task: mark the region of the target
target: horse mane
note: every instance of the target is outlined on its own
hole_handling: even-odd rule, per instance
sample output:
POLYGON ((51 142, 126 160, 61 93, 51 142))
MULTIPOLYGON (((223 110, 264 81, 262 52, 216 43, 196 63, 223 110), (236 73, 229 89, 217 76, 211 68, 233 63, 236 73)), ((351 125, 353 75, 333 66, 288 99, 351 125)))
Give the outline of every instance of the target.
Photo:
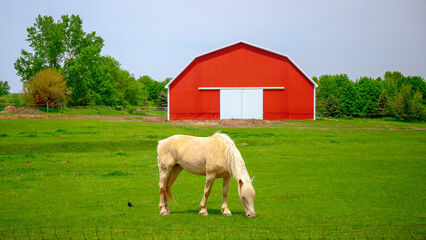
POLYGON ((227 146, 226 149, 225 153, 227 161, 228 170, 238 182, 240 178, 241 179, 245 182, 250 180, 250 178, 243 159, 233 140, 226 134, 222 133, 218 131, 212 136, 221 136, 225 141, 227 146))

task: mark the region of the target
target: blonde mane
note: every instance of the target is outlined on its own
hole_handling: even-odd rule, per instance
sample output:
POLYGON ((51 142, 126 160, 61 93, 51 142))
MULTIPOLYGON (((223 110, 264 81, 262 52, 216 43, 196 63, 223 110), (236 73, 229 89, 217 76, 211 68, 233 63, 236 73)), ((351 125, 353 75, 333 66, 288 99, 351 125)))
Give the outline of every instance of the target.
POLYGON ((227 144, 227 147, 225 153, 227 157, 228 161, 227 163, 229 171, 234 178, 237 182, 240 178, 243 182, 247 182, 250 181, 250 177, 246 168, 245 163, 242 157, 233 140, 226 134, 222 133, 219 131, 214 134, 215 135, 220 136, 224 139, 227 144))

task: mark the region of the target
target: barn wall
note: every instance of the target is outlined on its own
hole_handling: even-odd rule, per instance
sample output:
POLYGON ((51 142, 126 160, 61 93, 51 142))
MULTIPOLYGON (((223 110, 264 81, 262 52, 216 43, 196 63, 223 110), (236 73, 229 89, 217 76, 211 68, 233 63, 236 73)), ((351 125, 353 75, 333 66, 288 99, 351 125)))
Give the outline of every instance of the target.
POLYGON ((285 57, 248 45, 240 43, 218 51, 207 54, 196 59, 177 77, 169 87, 170 95, 169 108, 170 120, 197 119, 220 119, 220 90, 199 90, 198 87, 285 87, 285 90, 264 90, 263 105, 264 112, 263 119, 313 119, 313 93, 314 89, 312 83, 285 57))

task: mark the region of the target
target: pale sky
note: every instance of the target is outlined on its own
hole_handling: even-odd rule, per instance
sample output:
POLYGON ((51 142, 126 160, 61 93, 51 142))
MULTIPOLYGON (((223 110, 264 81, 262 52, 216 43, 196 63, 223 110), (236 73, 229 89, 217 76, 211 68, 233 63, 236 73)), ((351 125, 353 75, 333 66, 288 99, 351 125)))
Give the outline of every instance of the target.
POLYGON ((53 16, 56 22, 63 15, 77 14, 82 18, 84 30, 88 33, 94 31, 105 40, 102 55, 110 55, 120 62, 123 68, 136 76, 148 75, 159 81, 175 76, 196 56, 241 40, 290 56, 310 77, 326 74, 347 74, 353 81, 365 75, 374 78, 383 76, 386 71, 399 71, 406 75, 414 75, 426 78, 426 0, 367 0, 345 1, 341 0, 299 1, 284 0, 280 1, 225 0, 213 1, 194 0, 180 1, 156 1, 60 0, 26 0, 0 0, 0 80, 9 82, 12 92, 21 92, 22 86, 13 64, 19 56, 21 49, 30 50, 26 37, 26 29, 34 24, 36 18, 39 14, 53 16))

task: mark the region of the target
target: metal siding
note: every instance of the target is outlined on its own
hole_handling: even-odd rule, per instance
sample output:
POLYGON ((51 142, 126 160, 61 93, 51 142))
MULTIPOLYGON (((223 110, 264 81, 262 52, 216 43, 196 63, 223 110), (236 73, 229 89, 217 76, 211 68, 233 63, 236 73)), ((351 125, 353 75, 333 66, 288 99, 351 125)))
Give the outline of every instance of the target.
POLYGON ((220 119, 220 90, 199 90, 198 87, 271 87, 284 86, 285 90, 264 90, 263 97, 263 119, 314 119, 314 86, 305 76, 289 59, 246 44, 240 43, 196 58, 173 82, 169 87, 169 108, 170 120, 197 119, 220 119))

